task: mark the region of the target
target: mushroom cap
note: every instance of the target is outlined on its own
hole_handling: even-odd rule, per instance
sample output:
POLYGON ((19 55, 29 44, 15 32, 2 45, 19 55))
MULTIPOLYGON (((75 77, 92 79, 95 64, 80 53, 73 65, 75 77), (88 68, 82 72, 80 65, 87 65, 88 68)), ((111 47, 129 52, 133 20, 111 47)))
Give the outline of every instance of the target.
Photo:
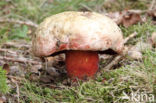
POLYGON ((85 12, 67 11, 69 12, 65 12, 54 15, 47 18, 40 24, 36 31, 32 41, 32 49, 35 56, 39 56, 40 57, 52 55, 54 53, 65 50, 80 50, 103 51, 109 49, 111 49, 118 53, 122 52, 123 44, 123 38, 122 33, 120 29, 114 21, 107 17, 103 15, 93 12, 85 12))

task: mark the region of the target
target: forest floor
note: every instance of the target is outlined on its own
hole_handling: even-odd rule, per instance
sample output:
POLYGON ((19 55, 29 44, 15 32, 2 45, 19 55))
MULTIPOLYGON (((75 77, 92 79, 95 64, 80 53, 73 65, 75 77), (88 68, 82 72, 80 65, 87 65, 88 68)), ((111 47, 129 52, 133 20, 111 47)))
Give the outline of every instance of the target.
POLYGON ((155 34, 156 36, 156 0, 0 0, 0 103, 53 103, 57 102, 59 103, 63 102, 82 103, 92 102, 101 103, 142 103, 156 103, 156 42, 153 42, 151 36, 155 34), (72 11, 94 11, 110 17, 118 24, 122 31, 125 38, 135 33, 136 35, 126 42, 125 45, 130 48, 127 54, 115 62, 111 67, 107 68, 108 61, 111 63, 114 57, 103 55, 100 56, 100 67, 95 79, 93 79, 86 81, 79 81, 76 83, 71 83, 67 76, 63 60, 58 57, 44 58, 47 62, 40 61, 40 58, 34 57, 31 51, 31 40, 36 28, 46 17, 65 11, 72 11))

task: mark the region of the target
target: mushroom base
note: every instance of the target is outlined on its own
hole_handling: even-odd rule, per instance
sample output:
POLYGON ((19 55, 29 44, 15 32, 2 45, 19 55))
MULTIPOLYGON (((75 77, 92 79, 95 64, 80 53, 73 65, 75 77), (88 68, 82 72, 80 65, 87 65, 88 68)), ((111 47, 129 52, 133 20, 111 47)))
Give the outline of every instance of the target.
POLYGON ((65 59, 66 65, 67 73, 69 77, 73 79, 76 78, 81 79, 85 79, 87 77, 93 77, 97 71, 98 70, 98 66, 99 60, 98 53, 94 51, 67 51, 66 54, 66 61, 65 59))

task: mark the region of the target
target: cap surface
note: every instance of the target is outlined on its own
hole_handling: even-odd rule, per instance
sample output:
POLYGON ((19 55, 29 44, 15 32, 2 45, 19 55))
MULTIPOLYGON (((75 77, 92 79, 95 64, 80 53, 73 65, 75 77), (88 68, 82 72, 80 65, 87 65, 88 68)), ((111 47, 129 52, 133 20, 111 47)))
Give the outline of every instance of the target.
POLYGON ((41 57, 42 56, 48 56, 56 52, 58 52, 64 50, 86 50, 99 51, 103 51, 109 49, 111 49, 117 52, 121 51, 123 47, 123 38, 122 33, 120 29, 115 22, 114 22, 109 18, 103 15, 93 12, 85 12, 67 11, 69 12, 65 12, 54 15, 47 18, 41 23, 37 29, 32 41, 32 45, 33 53, 37 56, 41 57))

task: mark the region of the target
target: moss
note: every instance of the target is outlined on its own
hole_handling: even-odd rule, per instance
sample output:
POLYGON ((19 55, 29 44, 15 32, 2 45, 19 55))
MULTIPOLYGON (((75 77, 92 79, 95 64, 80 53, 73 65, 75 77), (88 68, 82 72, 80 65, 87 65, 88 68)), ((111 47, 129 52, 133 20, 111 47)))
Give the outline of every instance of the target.
POLYGON ((3 93, 1 94, 5 94, 9 92, 9 88, 7 84, 7 82, 6 71, 2 70, 2 67, 0 67, 0 94, 3 93))

